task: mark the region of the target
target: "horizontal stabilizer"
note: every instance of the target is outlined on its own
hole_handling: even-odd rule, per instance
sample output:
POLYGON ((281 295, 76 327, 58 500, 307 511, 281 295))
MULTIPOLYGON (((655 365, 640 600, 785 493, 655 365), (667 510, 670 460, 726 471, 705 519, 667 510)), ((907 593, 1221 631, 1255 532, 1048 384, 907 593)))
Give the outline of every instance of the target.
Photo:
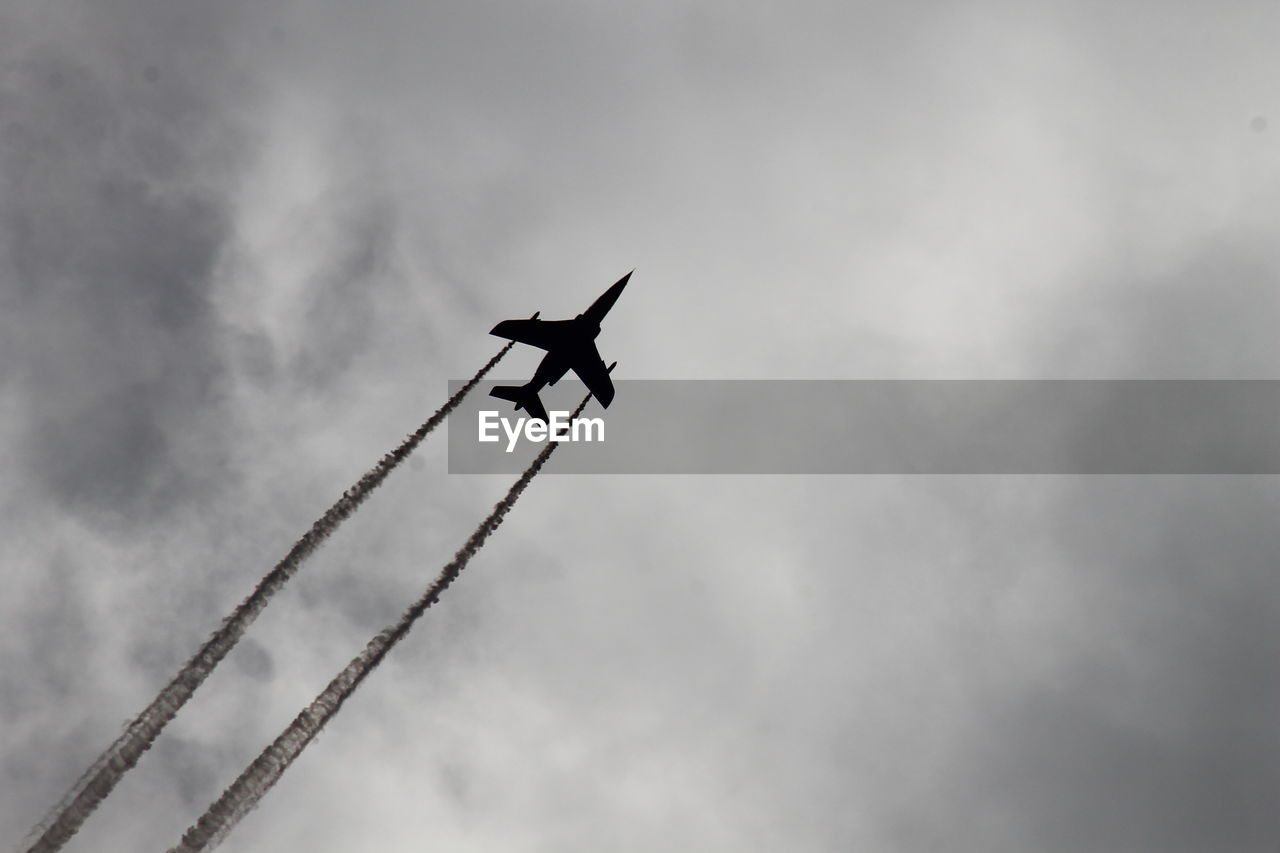
POLYGON ((523 409, 528 412, 530 417, 540 419, 545 422, 550 421, 547 412, 537 393, 528 386, 495 386, 490 392, 491 396, 510 401, 516 404, 514 408, 517 412, 523 409))
POLYGON ((523 407, 522 386, 495 386, 490 392, 491 396, 517 403, 514 409, 519 410, 523 407))

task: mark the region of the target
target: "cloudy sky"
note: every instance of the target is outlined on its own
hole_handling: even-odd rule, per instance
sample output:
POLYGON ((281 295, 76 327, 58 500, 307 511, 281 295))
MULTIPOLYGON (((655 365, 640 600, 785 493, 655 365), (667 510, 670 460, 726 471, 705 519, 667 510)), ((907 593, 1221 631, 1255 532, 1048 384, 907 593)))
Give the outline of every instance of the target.
MULTIPOLYGON (((507 316, 569 317, 629 268, 637 271, 599 341, 623 378, 1276 378, 1280 294, 1280 8, 1273 3, 863 2, 578 4, 112 0, 7 0, 0 12, 0 572, 0 844, 14 845, 323 510, 499 347, 486 329, 507 316)), ((232 851, 468 850, 1126 851, 1274 851, 1280 839, 1278 484, 1269 477, 547 477, 539 479, 465 575, 224 845, 232 851)), ((506 487, 509 478, 450 476, 438 435, 301 571, 67 850, 164 849, 367 640, 417 596, 506 487)), ((497 373, 520 378, 537 358, 517 349, 497 373)))

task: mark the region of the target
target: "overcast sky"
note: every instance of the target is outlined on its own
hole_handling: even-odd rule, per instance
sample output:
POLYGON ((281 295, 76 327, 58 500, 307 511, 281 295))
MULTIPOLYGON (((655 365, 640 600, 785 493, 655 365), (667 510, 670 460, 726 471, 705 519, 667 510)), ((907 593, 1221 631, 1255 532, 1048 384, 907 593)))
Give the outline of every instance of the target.
MULTIPOLYGON (((627 270, 637 270, 598 342, 620 378, 1278 378, 1280 302, 1280 8, 1273 3, 873 2, 578 4, 114 0, 8 0, 0 9, 0 758, 0 844, 15 845, 313 520, 501 345, 485 332, 507 316, 571 317, 627 270)), ((1278 483, 1267 477, 546 477, 539 479, 466 573, 224 845, 228 851, 475 850, 974 851, 1274 851, 1280 839, 1278 483)), ((358 649, 415 598, 507 487, 508 478, 449 476, 437 434, 297 576, 67 849, 114 852, 166 848, 358 649)), ((527 376, 537 356, 517 348, 496 375, 527 376)))

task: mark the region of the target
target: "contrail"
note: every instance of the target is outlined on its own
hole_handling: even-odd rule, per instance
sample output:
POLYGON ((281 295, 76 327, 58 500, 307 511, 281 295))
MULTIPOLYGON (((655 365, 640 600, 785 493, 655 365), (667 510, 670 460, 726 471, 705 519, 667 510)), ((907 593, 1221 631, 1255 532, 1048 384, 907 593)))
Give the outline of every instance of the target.
MULTIPOLYGON (((489 536, 501 523, 521 494, 557 447, 557 442, 549 441, 543 449, 424 593, 396 622, 379 632, 367 645, 242 773, 189 829, 168 853, 194 853, 214 848, 261 799, 387 654, 409 631, 413 625, 461 573, 489 536)), ((589 392, 570 418, 577 419, 591 398, 589 392)))
POLYGON ((128 770, 132 768, 182 706, 243 635, 247 628, 304 562, 346 520, 385 479, 434 430, 514 345, 511 341, 494 356, 432 416, 342 495, 258 584, 254 591, 224 619, 221 625, 151 703, 128 724, 124 731, 75 783, 54 808, 27 836, 28 853, 51 853, 60 849, 77 831, 128 770))

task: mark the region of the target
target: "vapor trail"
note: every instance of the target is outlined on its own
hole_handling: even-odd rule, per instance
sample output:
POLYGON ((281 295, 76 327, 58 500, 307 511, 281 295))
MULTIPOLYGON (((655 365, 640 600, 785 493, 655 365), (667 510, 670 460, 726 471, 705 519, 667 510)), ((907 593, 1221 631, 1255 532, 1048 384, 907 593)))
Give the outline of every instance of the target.
POLYGON ((514 345, 511 341, 494 356, 433 415, 397 447, 388 453, 317 520, 275 567, 258 584, 252 593, 224 619, 221 625, 151 703, 128 724, 125 730, 73 785, 61 800, 27 836, 28 853, 51 853, 60 849, 150 746, 162 730, 216 666, 235 645, 276 592, 294 575, 300 566, 346 520, 385 479, 434 430, 514 345))
MULTIPOLYGON (((168 853, 194 853, 214 848, 261 799, 387 654, 409 631, 414 624, 460 574, 496 528, 557 447, 557 442, 549 442, 475 531, 419 599, 396 622, 379 632, 367 645, 242 773, 189 829, 168 853)), ((570 418, 577 418, 591 398, 589 392, 570 418)))

